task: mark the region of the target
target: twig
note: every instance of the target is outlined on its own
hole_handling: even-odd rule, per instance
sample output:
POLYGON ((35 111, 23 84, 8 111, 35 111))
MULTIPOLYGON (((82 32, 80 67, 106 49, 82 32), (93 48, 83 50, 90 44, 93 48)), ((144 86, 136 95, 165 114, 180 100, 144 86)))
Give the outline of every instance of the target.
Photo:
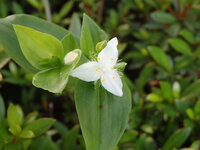
POLYGON ((192 5, 190 4, 186 4, 184 11, 181 16, 181 19, 185 19, 183 18, 187 17, 187 15, 192 5))
POLYGON ((177 1, 178 5, 178 16, 180 19, 182 14, 181 9, 181 5, 180 0, 177 1))
POLYGON ((52 17, 51 12, 49 0, 44 0, 45 8, 45 12, 47 20, 50 22, 52 21, 52 17))
POLYGON ((102 19, 103 12, 104 8, 104 4, 105 0, 100 0, 100 3, 98 11, 97 22, 99 25, 101 23, 102 19))
MULTIPOLYGON (((167 6, 167 10, 174 16, 177 18, 179 16, 177 14, 171 6, 167 6)), ((160 0, 160 2, 165 4, 166 3, 162 0, 160 0)))

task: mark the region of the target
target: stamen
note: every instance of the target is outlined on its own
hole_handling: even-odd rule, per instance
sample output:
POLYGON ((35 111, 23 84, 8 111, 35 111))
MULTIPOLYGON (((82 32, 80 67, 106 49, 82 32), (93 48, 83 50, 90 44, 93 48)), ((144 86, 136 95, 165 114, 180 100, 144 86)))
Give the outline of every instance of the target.
POLYGON ((99 71, 99 68, 96 68, 96 71, 99 71))
POLYGON ((101 82, 105 82, 104 78, 103 80, 102 78, 101 82))
POLYGON ((114 79, 115 79, 115 76, 111 77, 114 79))
POLYGON ((111 58, 109 58, 113 61, 115 59, 111 58))
POLYGON ((97 59, 100 60, 102 59, 98 57, 97 59))

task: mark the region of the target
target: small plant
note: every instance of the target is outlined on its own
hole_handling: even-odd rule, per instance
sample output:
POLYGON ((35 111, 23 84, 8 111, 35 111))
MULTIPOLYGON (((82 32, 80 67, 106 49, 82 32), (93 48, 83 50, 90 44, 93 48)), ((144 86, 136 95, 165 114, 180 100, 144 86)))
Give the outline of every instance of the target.
POLYGON ((38 138, 48 130, 55 122, 55 120, 50 118, 37 118, 38 113, 36 112, 32 112, 27 115, 28 116, 24 116, 23 112, 20 106, 19 105, 9 104, 9 106, 6 114, 6 111, 2 97, 0 97, 0 149, 4 150, 11 149, 22 150, 22 149, 26 150, 30 148, 34 144, 32 141, 38 138), (6 115, 7 117, 4 116, 6 115))

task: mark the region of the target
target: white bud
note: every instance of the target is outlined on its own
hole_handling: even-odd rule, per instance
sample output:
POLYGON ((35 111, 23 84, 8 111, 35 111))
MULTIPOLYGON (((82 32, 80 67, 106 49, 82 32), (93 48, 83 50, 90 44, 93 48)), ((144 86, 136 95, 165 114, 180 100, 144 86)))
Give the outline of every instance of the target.
POLYGON ((76 52, 72 51, 72 52, 67 53, 64 58, 64 62, 65 64, 69 64, 73 62, 78 56, 79 54, 76 52))

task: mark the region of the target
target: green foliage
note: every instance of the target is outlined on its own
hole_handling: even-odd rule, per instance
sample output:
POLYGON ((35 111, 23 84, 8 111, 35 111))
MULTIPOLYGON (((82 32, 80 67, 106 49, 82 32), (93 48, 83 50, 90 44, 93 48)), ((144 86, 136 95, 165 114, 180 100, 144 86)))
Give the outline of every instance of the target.
POLYGON ((2 19, 0 19, 0 33, 1 31, 0 40, 2 42, 0 42, 5 50, 9 56, 13 58, 17 63, 26 69, 33 72, 37 72, 37 70, 27 61, 20 48, 18 42, 17 38, 12 25, 15 24, 16 24, 33 28, 39 31, 52 35, 61 40, 68 32, 68 31, 62 28, 35 17, 26 15, 18 15, 14 16, 10 16, 6 18, 2 19))
MULTIPOLYGON (((85 150, 95 138, 110 138, 105 142, 112 147, 115 145, 114 150, 170 150, 183 149, 198 150, 200 146, 199 134, 200 108, 200 88, 199 83, 200 51, 199 40, 200 42, 199 9, 200 0, 160 0, 156 1, 148 0, 136 0, 132 1, 124 0, 118 1, 114 0, 106 1, 89 0, 77 1, 50 1, 52 13, 52 21, 64 27, 69 26, 69 31, 47 22, 32 16, 22 15, 15 15, 0 20, 0 90, 2 95, 6 97, 6 105, 16 97, 20 97, 17 102, 22 106, 26 113, 32 110, 39 110, 39 115, 52 115, 61 121, 56 123, 54 128, 39 137, 35 137, 35 132, 23 129, 36 120, 38 113, 32 113, 24 117, 22 125, 10 129, 5 121, 0 124, 0 149, 38 150, 42 149, 63 150, 67 149, 80 150, 85 150), (107 34, 111 37, 117 37, 120 41, 118 48, 120 53, 119 58, 128 63, 125 71, 127 84, 131 87, 131 92, 133 105, 129 117, 130 118, 124 134, 116 146, 116 142, 120 139, 113 139, 115 133, 121 136, 122 128, 119 132, 114 132, 114 125, 105 128, 108 123, 113 121, 117 126, 128 118, 124 117, 119 118, 115 117, 103 123, 102 128, 104 134, 96 134, 92 137, 88 136, 93 132, 97 132, 98 122, 91 122, 92 119, 100 120, 101 111, 105 109, 109 112, 113 112, 113 106, 99 108, 93 109, 85 109, 95 104, 90 101, 98 99, 99 95, 93 98, 87 96, 99 92, 106 92, 98 85, 98 81, 95 86, 91 83, 83 84, 97 89, 97 91, 81 87, 78 82, 79 94, 81 108, 78 112, 81 119, 80 122, 83 132, 81 134, 74 104, 73 93, 77 83, 76 79, 60 76, 60 73, 69 73, 65 67, 51 68, 45 68, 40 71, 31 65, 22 52, 16 35, 12 26, 14 24, 28 27, 38 32, 52 36, 62 42, 64 50, 64 54, 68 53, 75 49, 82 49, 84 53, 78 63, 79 65, 91 58, 91 55, 96 54, 96 44, 104 40, 108 40, 107 34), (64 95, 54 95, 35 88, 30 84, 33 77, 38 79, 33 81, 35 85, 44 89, 57 92, 57 88, 54 84, 60 85, 64 95), (20 140, 16 144, 12 144, 13 136, 19 135, 20 140), (88 15, 83 15, 82 30, 80 18, 84 12, 88 15), (20 66, 12 62, 9 57, 13 58, 20 66), (94 22, 97 22, 106 32, 99 28, 94 22), (95 118, 93 112, 99 112, 99 116, 95 118), (31 74, 20 67, 21 66, 35 74, 31 74), (84 144, 84 139, 90 139, 86 141, 87 145, 84 144), (68 78, 67 88, 63 89, 66 85, 68 78), (87 116, 92 116, 90 121, 87 116), (93 126, 93 128, 88 128, 88 126, 93 126), (11 91, 12 86, 15 90, 11 91), (88 59, 83 56, 86 55, 88 59)), ((22 12, 29 13, 42 18, 45 18, 44 10, 45 6, 43 0, 11 1, 2 0, 0 3, 0 17, 5 17, 9 14, 22 12)), ((5 112, 4 105, 0 100, 0 121, 5 119, 5 112)), ((124 106, 118 106, 119 108, 116 114, 126 110, 121 110, 124 106)), ((113 103, 113 101, 109 99, 107 103, 113 103)))
POLYGON ((118 97, 111 94, 105 91, 101 86, 94 90, 94 85, 81 81, 80 81, 75 91, 75 99, 77 111, 79 116, 80 122, 81 127, 86 144, 87 149, 90 150, 96 149, 97 150, 112 150, 119 140, 123 133, 127 123, 128 119, 128 115, 130 111, 131 105, 131 97, 130 92, 125 82, 124 87, 123 91, 124 91, 123 97, 118 97))
POLYGON ((24 149, 28 149, 28 148, 32 143, 33 138, 36 138, 43 134, 55 123, 54 119, 47 118, 43 118, 36 120, 35 119, 37 118, 32 118, 30 121, 30 116, 33 116, 33 113, 30 114, 24 119, 23 111, 19 105, 16 105, 10 104, 7 110, 7 118, 5 118, 5 114, 4 109, 3 100, 1 97, 1 101, 0 105, 2 110, 1 112, 0 127, 0 149, 7 150, 17 149, 21 150, 24 149), (29 120, 29 122, 26 121, 29 120))
POLYGON ((165 68, 165 69, 170 70, 171 68, 170 60, 163 50, 158 47, 153 46, 149 46, 148 49, 150 53, 150 55, 154 58, 157 63, 165 68))
POLYGON ((176 21, 176 18, 171 14, 166 12, 160 11, 155 11, 157 12, 153 12, 151 15, 151 16, 156 22, 161 23, 172 23, 176 21))
POLYGON ((22 51, 27 60, 36 68, 40 70, 57 67, 64 63, 64 58, 65 52, 64 54, 64 49, 61 42, 53 36, 46 34, 24 26, 17 25, 13 25, 15 31, 20 45, 22 51))
POLYGON ((191 129, 189 128, 184 128, 186 129, 182 129, 177 131, 172 135, 170 137, 166 142, 164 145, 163 150, 170 150, 174 148, 179 148, 187 139, 191 131, 191 129))

